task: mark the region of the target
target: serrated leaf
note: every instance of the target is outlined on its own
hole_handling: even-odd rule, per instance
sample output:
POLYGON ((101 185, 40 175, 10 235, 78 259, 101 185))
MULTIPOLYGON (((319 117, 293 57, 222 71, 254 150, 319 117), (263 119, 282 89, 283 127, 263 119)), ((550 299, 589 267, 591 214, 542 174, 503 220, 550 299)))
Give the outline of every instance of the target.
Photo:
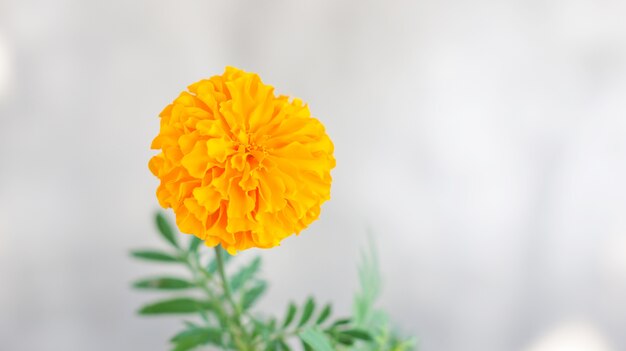
POLYGON ((242 287, 259 271, 261 263, 261 258, 257 256, 254 260, 247 265, 243 267, 232 277, 231 282, 231 290, 234 292, 238 291, 242 287))
POLYGON ((155 261, 172 263, 177 262, 181 261, 176 257, 167 253, 155 250, 136 250, 131 252, 132 256, 139 259, 155 261))
POLYGON ((178 247, 178 243, 174 231, 165 216, 161 212, 157 213, 155 218, 157 227, 159 232, 163 238, 175 247, 178 247))
POLYGON ((315 323, 315 324, 319 325, 323 323, 327 320, 330 315, 332 311, 332 307, 331 304, 327 304, 322 311, 318 317, 315 323))
POLYGON ((137 281, 133 285, 134 288, 145 289, 155 289, 170 290, 185 289, 194 287, 194 284, 186 280, 178 278, 170 277, 160 277, 156 278, 150 278, 137 281))
POLYGON ((314 311, 315 307, 315 302, 313 298, 309 297, 306 302, 303 311, 302 315, 298 324, 298 328, 303 326, 308 322, 314 311))
POLYGON ((364 330, 360 329, 348 329, 350 330, 345 330, 338 332, 343 335, 347 335, 356 339, 367 341, 372 341, 373 339, 371 335, 371 334, 364 330))
POLYGON ((244 311, 251 307, 265 291, 267 288, 267 284, 264 282, 260 282, 255 286, 251 289, 247 291, 242 295, 241 304, 244 311))
POLYGON ((178 334, 171 339, 171 342, 175 344, 173 351, 182 351, 189 350, 198 346, 208 344, 221 345, 221 332, 219 329, 211 328, 191 328, 178 334))
POLYGON ((295 304, 290 302, 282 327, 285 328, 289 326, 293 320, 297 311, 297 308, 295 304))
POLYGON ((298 335, 303 342, 305 344, 312 348, 315 351, 333 351, 332 346, 328 338, 322 331, 315 327, 311 328, 308 328, 298 334, 298 335))
POLYGON ((201 301, 191 298, 183 297, 160 301, 143 306, 138 312, 139 314, 146 315, 173 314, 178 314, 195 313, 204 310, 211 309, 211 305, 205 301, 201 301))
POLYGON ((203 241, 199 238, 193 235, 189 241, 189 247, 188 251, 191 252, 195 252, 197 251, 199 246, 201 245, 203 241))

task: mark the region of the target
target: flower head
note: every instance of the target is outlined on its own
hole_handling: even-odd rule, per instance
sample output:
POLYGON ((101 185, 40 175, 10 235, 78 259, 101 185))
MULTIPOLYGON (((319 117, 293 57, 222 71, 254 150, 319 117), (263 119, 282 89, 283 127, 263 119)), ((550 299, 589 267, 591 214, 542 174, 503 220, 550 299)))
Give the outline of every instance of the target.
POLYGON ((174 209, 178 227, 182 232, 196 235, 209 246, 221 245, 232 254, 252 247, 269 248, 278 245, 281 240, 305 228, 318 217, 322 203, 330 198, 331 170, 335 165, 332 143, 320 121, 312 117, 308 108, 301 100, 274 95, 274 88, 263 83, 257 75, 228 66, 223 74, 192 84, 161 112, 160 134, 152 141, 152 148, 162 150, 149 163, 150 171, 161 180, 156 195, 162 207, 174 209))

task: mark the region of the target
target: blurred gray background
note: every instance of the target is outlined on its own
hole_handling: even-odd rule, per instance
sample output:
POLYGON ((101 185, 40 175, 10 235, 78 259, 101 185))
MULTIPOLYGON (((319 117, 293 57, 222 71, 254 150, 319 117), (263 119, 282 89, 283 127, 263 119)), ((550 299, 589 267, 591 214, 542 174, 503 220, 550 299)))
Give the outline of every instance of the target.
POLYGON ((261 253, 265 261, 264 274, 273 284, 261 307, 281 314, 288 299, 303 300, 308 294, 336 302, 339 312, 348 313, 357 284, 356 263, 369 231, 374 233, 386 282, 381 306, 388 309, 402 331, 419 337, 422 350, 445 351, 567 350, 626 351, 626 98, 626 2, 618 0, 333 1, 168 1, 0 0, 0 349, 14 351, 53 350, 165 350, 167 338, 179 329, 179 319, 142 319, 133 314, 141 304, 157 296, 131 291, 129 282, 156 269, 128 258, 129 249, 161 245, 153 226, 157 180, 148 172, 149 144, 158 131, 158 112, 191 82, 220 73, 227 64, 258 73, 279 92, 304 98, 335 141, 337 159, 331 201, 324 206, 321 218, 298 238, 287 239, 279 249, 241 253, 241 261, 261 253))

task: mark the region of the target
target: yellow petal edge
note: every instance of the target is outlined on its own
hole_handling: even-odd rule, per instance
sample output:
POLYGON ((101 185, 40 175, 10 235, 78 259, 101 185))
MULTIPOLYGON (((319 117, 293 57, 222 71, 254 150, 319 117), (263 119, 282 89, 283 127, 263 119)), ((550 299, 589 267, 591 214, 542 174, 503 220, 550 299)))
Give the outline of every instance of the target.
POLYGON ((330 172, 335 166, 334 147, 321 122, 312 116, 307 106, 300 100, 274 94, 274 88, 263 83, 257 74, 245 72, 233 67, 227 67, 224 73, 192 84, 161 112, 160 132, 152 143, 152 148, 161 151, 148 162, 151 172, 161 180, 156 193, 161 207, 173 209, 179 229, 184 233, 192 234, 205 241, 207 246, 221 245, 231 254, 254 247, 269 248, 279 245, 283 239, 302 230, 319 217, 321 205, 330 198, 331 177, 330 172))

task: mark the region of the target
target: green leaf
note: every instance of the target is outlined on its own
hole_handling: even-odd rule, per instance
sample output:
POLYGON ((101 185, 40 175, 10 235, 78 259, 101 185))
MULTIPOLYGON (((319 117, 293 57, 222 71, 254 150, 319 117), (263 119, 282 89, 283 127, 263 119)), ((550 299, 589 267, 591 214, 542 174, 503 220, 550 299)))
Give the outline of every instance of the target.
POLYGON ((203 241, 199 238, 193 235, 189 241, 189 252, 193 252, 197 251, 198 247, 200 246, 203 241))
POLYGON ((266 350, 271 351, 275 351, 276 345, 276 337, 277 339, 276 330, 276 318, 271 318, 268 320, 263 321, 254 319, 253 318, 254 328, 253 334, 258 335, 266 344, 266 350))
POLYGON ((347 335, 356 339, 367 341, 372 341, 373 339, 371 335, 366 331, 361 329, 349 329, 351 330, 346 330, 338 332, 341 334, 346 335, 347 335))
POLYGON ((205 301, 201 301, 191 298, 184 297, 182 298, 176 298, 168 300, 159 301, 142 307, 138 312, 139 314, 144 315, 174 314, 196 313, 202 310, 206 310, 211 309, 211 304, 205 301))
POLYGON ((267 347, 266 347, 265 351, 291 351, 290 347, 282 338, 278 338, 268 343, 267 347))
POLYGON ((244 311, 251 307, 265 291, 268 285, 264 282, 260 282, 255 286, 251 289, 247 291, 242 295, 241 304, 244 311))
POLYGON ((339 319, 332 323, 331 327, 330 327, 331 329, 334 328, 345 325, 352 323, 350 318, 341 318, 343 319, 339 319))
POLYGON ((290 303, 282 326, 284 328, 288 327, 293 320, 297 311, 297 309, 296 305, 292 302, 293 303, 290 303))
POLYGON ((174 232, 171 226, 166 218, 163 213, 160 212, 156 214, 156 222, 159 232, 165 240, 172 244, 173 246, 178 247, 178 243, 174 232))
POLYGON ((315 351, 333 351, 331 344, 327 337, 322 331, 315 327, 311 328, 308 328, 298 334, 298 335, 303 342, 305 344, 312 348, 315 351))
POLYGON ((316 321, 315 324, 319 325, 326 321, 330 315, 332 311, 332 307, 331 304, 327 304, 322 311, 316 321))
POLYGON ((286 342, 282 339, 278 339, 277 341, 281 351, 291 351, 291 349, 286 342))
POLYGON ((277 325, 276 319, 272 317, 269 321, 267 325, 268 330, 273 331, 276 329, 276 323, 277 325))
POLYGON ((315 307, 315 302, 313 298, 309 297, 306 302, 303 311, 302 315, 298 324, 298 328, 303 326, 308 322, 314 311, 315 307))
POLYGON ((198 328, 201 327, 197 324, 191 321, 187 320, 183 320, 183 324, 184 324, 189 328, 198 328))
POLYGON ((355 324, 359 326, 365 326, 376 319, 372 316, 375 312, 374 305, 381 293, 382 281, 378 258, 373 240, 371 238, 368 247, 361 251, 361 259, 358 267, 360 290, 355 296, 353 311, 355 324))
POLYGON ((237 291, 242 287, 259 271, 261 263, 261 258, 257 256, 251 263, 243 267, 232 277, 231 282, 231 288, 233 292, 237 291))
POLYGON ((186 280, 178 278, 170 277, 161 277, 157 278, 150 278, 137 281, 133 284, 133 288, 146 289, 159 289, 168 290, 185 289, 194 287, 194 284, 186 280))
POLYGON ((334 341, 343 345, 350 346, 354 344, 355 340, 354 338, 348 335, 332 332, 334 333, 330 333, 330 335, 333 339, 334 341))
POLYGON ((167 262, 180 262, 180 260, 176 257, 164 252, 153 250, 136 250, 131 252, 131 255, 136 258, 141 259, 154 261, 167 262))
POLYGON ((280 346, 278 340, 274 340, 268 343, 266 349, 265 347, 265 351, 276 351, 280 349, 280 346))
POLYGON ((208 344, 221 345, 222 332, 218 329, 212 328, 191 328, 174 336, 171 340, 175 345, 174 351, 183 351, 192 349, 198 346, 208 344))

